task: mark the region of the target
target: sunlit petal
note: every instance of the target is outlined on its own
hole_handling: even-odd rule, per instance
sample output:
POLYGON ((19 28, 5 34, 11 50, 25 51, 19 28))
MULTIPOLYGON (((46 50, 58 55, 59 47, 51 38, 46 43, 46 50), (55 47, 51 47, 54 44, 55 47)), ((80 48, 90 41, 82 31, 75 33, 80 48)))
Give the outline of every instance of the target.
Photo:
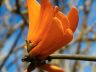
POLYGON ((61 68, 55 65, 49 64, 44 64, 46 65, 42 65, 40 68, 46 71, 51 72, 63 72, 65 71, 61 68))
POLYGON ((27 36, 28 40, 32 40, 32 35, 33 35, 35 30, 37 26, 40 22, 39 23, 40 15, 40 4, 35 0, 27 0, 28 14, 29 20, 29 24, 28 37, 27 36))

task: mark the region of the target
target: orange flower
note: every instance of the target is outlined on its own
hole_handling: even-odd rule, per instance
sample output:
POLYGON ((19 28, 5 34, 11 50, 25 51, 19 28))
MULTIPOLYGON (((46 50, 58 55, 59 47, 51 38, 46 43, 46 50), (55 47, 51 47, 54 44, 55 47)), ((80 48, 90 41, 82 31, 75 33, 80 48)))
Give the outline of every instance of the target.
POLYGON ((55 65, 49 64, 44 64, 46 65, 42 65, 42 66, 38 68, 42 68, 40 69, 50 72, 64 72, 63 69, 62 69, 55 65))
MULTIPOLYGON (((48 72, 64 72, 63 69, 62 69, 55 65, 49 64, 44 64, 46 65, 39 66, 39 68, 48 72)), ((24 72, 28 72, 27 68, 24 72)))
POLYGON ((54 52, 59 49, 63 46, 67 44, 72 40, 74 31, 76 30, 78 22, 78 12, 77 10, 73 5, 70 11, 66 17, 62 12, 60 12, 58 7, 56 5, 54 8, 50 2, 50 0, 40 0, 40 4, 35 0, 27 0, 28 11, 29 21, 29 27, 27 40, 32 42, 33 46, 35 46, 29 53, 30 57, 34 56, 38 56, 40 58, 45 58, 47 57, 54 52))

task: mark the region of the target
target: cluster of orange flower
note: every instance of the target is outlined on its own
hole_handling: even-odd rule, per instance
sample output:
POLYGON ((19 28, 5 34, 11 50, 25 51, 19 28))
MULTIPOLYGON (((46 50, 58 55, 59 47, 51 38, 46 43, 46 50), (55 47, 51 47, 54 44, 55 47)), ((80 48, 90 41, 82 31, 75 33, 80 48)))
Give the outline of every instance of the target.
MULTIPOLYGON (((40 0, 40 4, 35 0, 28 0, 26 1, 27 3, 28 10, 29 24, 28 35, 27 39, 29 42, 29 40, 31 41, 33 46, 35 46, 34 49, 33 47, 29 53, 29 55, 30 57, 35 56, 39 58, 39 59, 43 59, 47 57, 54 52, 59 49, 63 46, 67 44, 72 40, 74 31, 75 31, 78 23, 78 12, 77 10, 73 5, 70 11, 66 16, 61 12, 60 11, 58 7, 56 5, 54 8, 50 2, 50 0, 40 0)), ((40 66, 40 68, 49 72, 65 72, 62 69, 54 65, 49 64, 45 64, 45 65, 40 66)))

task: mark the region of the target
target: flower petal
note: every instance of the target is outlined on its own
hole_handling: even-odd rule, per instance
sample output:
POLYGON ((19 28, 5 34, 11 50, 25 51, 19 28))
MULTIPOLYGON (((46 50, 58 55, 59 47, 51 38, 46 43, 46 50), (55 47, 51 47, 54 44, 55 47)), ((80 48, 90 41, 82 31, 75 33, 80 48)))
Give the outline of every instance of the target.
POLYGON ((49 64, 44 64, 46 65, 42 65, 40 68, 46 71, 51 72, 64 72, 63 69, 62 69, 59 67, 55 65, 49 64))
POLYGON ((29 72, 26 70, 28 69, 24 70, 24 72, 29 72))
POLYGON ((56 15, 57 18, 61 20, 60 21, 62 22, 63 29, 65 33, 65 31, 68 27, 69 29, 69 23, 68 19, 62 12, 58 11, 58 13, 56 15))
POLYGON ((45 7, 46 4, 51 2, 49 1, 51 0, 40 0, 40 2, 41 6, 45 7))
POLYGON ((59 38, 59 40, 54 40, 56 41, 51 44, 53 45, 49 45, 51 46, 46 49, 48 50, 43 50, 41 54, 40 52, 40 56, 41 60, 43 58, 49 57, 48 56, 53 53, 57 50, 61 48, 63 46, 69 43, 73 38, 73 33, 71 29, 67 29, 65 32, 64 36, 62 37, 64 38, 59 38), (63 40, 60 40, 61 39, 63 40))
POLYGON ((46 32, 47 31, 47 27, 49 27, 49 26, 52 21, 53 15, 54 14, 53 11, 54 13, 53 8, 50 2, 44 1, 46 2, 45 6, 42 6, 44 2, 39 5, 41 5, 41 9, 40 13, 41 11, 40 17, 40 21, 38 25, 37 24, 37 29, 35 33, 37 34, 35 34, 30 38, 32 38, 32 42, 36 44, 40 42, 42 40, 43 36, 46 32))
POLYGON ((78 24, 79 16, 78 18, 78 13, 77 9, 73 6, 67 16, 68 16, 68 19, 70 23, 70 27, 73 32, 76 30, 78 24))
POLYGON ((60 47, 55 47, 53 51, 51 51, 51 53, 50 52, 49 53, 46 53, 47 51, 49 51, 51 47, 51 45, 53 47, 53 45, 57 44, 58 45, 57 43, 62 43, 64 34, 63 33, 65 33, 63 32, 63 28, 61 22, 56 17, 55 18, 53 18, 53 21, 52 24, 50 24, 50 27, 48 27, 49 28, 48 31, 45 33, 45 35, 43 35, 43 39, 40 41, 40 43, 30 51, 29 55, 31 55, 32 56, 33 55, 33 56, 38 56, 41 57, 40 55, 45 56, 46 57, 49 56, 49 54, 52 54, 53 52, 60 48, 60 47), (44 55, 43 53, 45 53, 44 55), (43 54, 43 55, 42 54, 43 54), (47 55, 46 55, 47 54, 47 55))
POLYGON ((29 26, 28 35, 27 39, 30 40, 31 40, 31 38, 35 29, 36 29, 38 23, 39 25, 40 21, 39 23, 40 13, 40 7, 39 3, 35 0, 27 0, 28 13, 29 21, 29 26))

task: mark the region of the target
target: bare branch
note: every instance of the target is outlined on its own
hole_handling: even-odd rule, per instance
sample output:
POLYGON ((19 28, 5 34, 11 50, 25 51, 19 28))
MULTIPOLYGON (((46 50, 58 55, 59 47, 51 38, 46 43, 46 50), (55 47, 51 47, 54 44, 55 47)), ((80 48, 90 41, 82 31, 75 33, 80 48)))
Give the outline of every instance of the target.
POLYGON ((23 28, 19 33, 15 40, 14 44, 12 45, 11 49, 8 54, 3 61, 0 66, 0 71, 4 65, 9 57, 10 55, 10 53, 11 55, 13 51, 20 37, 22 33, 22 31, 24 28, 23 26, 23 28))
POLYGON ((54 54, 48 57, 51 59, 64 59, 73 60, 77 60, 90 61, 96 61, 96 56, 90 56, 84 55, 72 54, 54 54))

